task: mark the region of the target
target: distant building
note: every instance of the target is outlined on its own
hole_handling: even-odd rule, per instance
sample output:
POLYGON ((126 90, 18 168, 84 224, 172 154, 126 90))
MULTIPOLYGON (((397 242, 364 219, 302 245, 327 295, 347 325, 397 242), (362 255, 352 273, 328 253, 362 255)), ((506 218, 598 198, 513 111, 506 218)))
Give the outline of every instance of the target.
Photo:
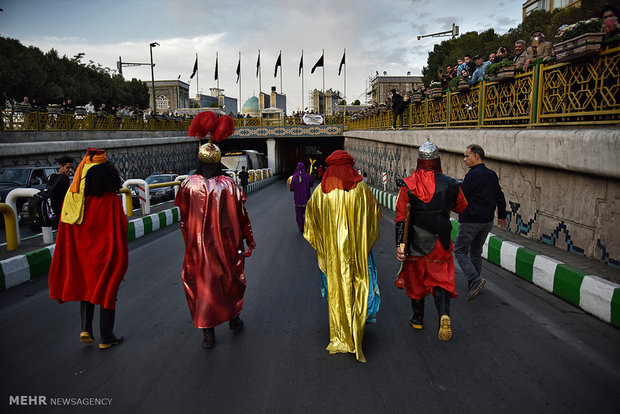
POLYGON ((334 115, 334 111, 337 105, 341 102, 343 98, 341 96, 339 91, 334 91, 330 88, 324 93, 321 91, 316 89, 312 91, 311 95, 312 109, 315 113, 322 114, 324 113, 326 116, 330 116, 334 115))
POLYGON ((280 110, 286 116, 286 94, 278 94, 275 87, 272 87, 271 95, 262 92, 259 94, 260 98, 253 96, 248 99, 243 105, 241 110, 242 114, 251 116, 252 117, 258 117, 260 112, 262 112, 270 108, 275 108, 280 110))
POLYGON ((195 99, 191 99, 191 106, 195 106, 197 105, 201 108, 211 108, 209 107, 219 106, 225 114, 236 117, 238 113, 237 104, 237 99, 223 95, 223 89, 211 88, 211 95, 205 95, 203 94, 197 95, 195 99))
MULTIPOLYGON (((154 82, 155 88, 155 97, 158 113, 174 112, 179 108, 186 108, 190 106, 189 93, 189 84, 178 80, 163 80, 154 82)), ((153 90, 151 82, 144 82, 147 84, 149 91, 149 111, 153 112, 153 90)))
POLYGON ((413 76, 409 75, 405 76, 388 76, 386 75, 382 76, 378 75, 371 79, 371 90, 369 93, 371 96, 371 101, 379 103, 383 102, 388 96, 389 92, 393 89, 399 90, 404 90, 405 92, 412 91, 423 85, 422 78, 421 76, 413 76))
POLYGON ((259 115, 259 101, 257 97, 256 96, 252 96, 244 103, 241 110, 243 115, 248 115, 251 117, 258 117, 259 115))
POLYGON ((522 6, 523 13, 521 18, 524 19, 527 15, 536 10, 544 10, 550 12, 556 9, 561 9, 571 7, 581 7, 581 0, 529 0, 524 2, 522 6))

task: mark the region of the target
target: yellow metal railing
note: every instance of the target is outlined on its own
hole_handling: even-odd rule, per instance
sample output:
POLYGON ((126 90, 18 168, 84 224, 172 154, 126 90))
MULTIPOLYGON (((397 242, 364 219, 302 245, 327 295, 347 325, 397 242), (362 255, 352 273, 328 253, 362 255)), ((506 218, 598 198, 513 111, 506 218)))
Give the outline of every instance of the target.
POLYGON ((159 131, 166 131, 187 130, 192 120, 181 121, 151 118, 147 119, 140 117, 126 117, 71 114, 52 113, 36 111, 25 111, 19 108, 8 110, 0 110, 0 130, 4 132, 20 131, 25 132, 70 131, 140 131, 146 130, 159 131))
POLYGON ((4 219, 5 228, 7 244, 7 250, 10 251, 16 250, 18 246, 17 235, 16 222, 15 213, 9 205, 4 203, 0 203, 0 213, 3 215, 4 219))
MULTIPOLYGON (((596 57, 584 61, 553 64, 539 64, 524 73, 517 73, 513 80, 501 82, 484 81, 465 92, 446 92, 439 100, 424 99, 420 102, 410 104, 404 115, 404 126, 410 128, 515 127, 558 125, 569 125, 616 124, 620 122, 620 47, 606 48, 596 57)), ((386 129, 392 126, 393 114, 390 110, 376 108, 365 114, 359 114, 350 118, 346 125, 348 130, 373 129, 386 129)))

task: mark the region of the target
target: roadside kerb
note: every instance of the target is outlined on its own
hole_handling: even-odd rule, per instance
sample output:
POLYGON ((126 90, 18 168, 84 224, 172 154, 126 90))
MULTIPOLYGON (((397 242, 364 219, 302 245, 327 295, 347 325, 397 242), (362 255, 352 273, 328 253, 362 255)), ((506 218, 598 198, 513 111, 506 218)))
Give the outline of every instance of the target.
MULTIPOLYGON (((539 253, 513 242, 505 240, 490 232, 483 248, 482 257, 529 282, 553 294, 606 322, 620 328, 620 285, 616 284, 598 276, 589 274, 563 262, 539 253)), ((377 200, 384 206, 392 211, 396 211, 397 196, 372 187, 370 187, 377 200)), ((458 229, 458 221, 451 219, 453 229, 451 236, 454 242, 458 229)))

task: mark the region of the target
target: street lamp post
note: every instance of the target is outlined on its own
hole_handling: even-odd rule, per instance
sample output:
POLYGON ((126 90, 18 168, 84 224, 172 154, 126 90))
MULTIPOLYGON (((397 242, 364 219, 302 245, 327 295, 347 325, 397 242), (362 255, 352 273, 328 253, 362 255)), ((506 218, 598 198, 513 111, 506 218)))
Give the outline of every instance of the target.
POLYGON ((157 46, 159 46, 160 45, 156 42, 152 42, 154 43, 150 43, 150 53, 151 65, 152 83, 152 87, 153 107, 153 111, 155 115, 157 113, 156 109, 156 98, 155 94, 154 75, 154 69, 153 56, 152 49, 157 46))

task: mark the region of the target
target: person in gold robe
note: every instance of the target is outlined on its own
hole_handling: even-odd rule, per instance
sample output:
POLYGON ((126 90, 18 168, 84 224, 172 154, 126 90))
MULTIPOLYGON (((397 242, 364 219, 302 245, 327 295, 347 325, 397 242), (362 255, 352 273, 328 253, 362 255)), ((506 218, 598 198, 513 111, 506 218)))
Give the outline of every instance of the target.
POLYGON ((346 151, 337 150, 326 159, 327 167, 320 186, 316 188, 307 204, 305 220, 304 236, 317 252, 319 269, 326 275, 329 312, 330 342, 326 349, 331 353, 354 353, 358 361, 366 362, 362 349, 362 343, 367 316, 369 289, 369 255, 374 244, 379 236, 380 205, 358 172, 353 169, 354 160, 346 151))

